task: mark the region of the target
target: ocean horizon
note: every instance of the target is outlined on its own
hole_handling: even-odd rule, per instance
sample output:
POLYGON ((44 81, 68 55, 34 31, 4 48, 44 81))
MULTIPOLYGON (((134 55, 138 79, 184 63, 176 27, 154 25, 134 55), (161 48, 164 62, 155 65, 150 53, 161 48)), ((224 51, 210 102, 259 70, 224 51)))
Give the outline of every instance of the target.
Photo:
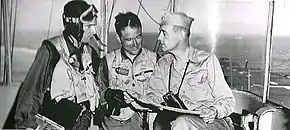
MULTIPOLYGON (((219 59, 229 59, 237 65, 230 69, 227 69, 223 68, 224 74, 228 83, 232 89, 247 90, 252 92, 261 96, 263 94, 263 90, 264 58, 264 53, 266 41, 266 37, 257 35, 220 35, 216 43, 215 53, 219 59), (248 87, 247 72, 245 72, 245 68, 246 60, 248 60, 248 66, 246 66, 251 69, 250 91, 248 87), (233 76, 231 79, 231 70, 233 71, 233 76)), ((47 38, 47 32, 28 32, 24 33, 16 33, 15 40, 15 47, 13 52, 12 67, 12 78, 13 82, 20 83, 23 81, 34 59, 36 53, 41 44, 41 41, 47 38)), ((290 37, 281 37, 273 36, 272 71, 276 74, 271 76, 271 83, 277 83, 281 86, 290 86, 289 80, 283 76, 290 75, 290 46, 287 41, 290 41, 290 37)), ((290 101, 282 95, 289 95, 287 89, 281 88, 275 88, 271 87, 270 95, 270 99, 283 104, 290 108, 290 101)), ((192 34, 191 39, 191 44, 197 48, 210 51, 211 46, 210 41, 206 36, 197 34, 192 34)), ((157 37, 157 33, 143 33, 144 41, 142 46, 150 50, 153 50, 157 37)), ((108 52, 120 47, 120 45, 115 37, 115 33, 110 33, 108 40, 108 52)), ((4 47, 1 45, 1 58, 0 81, 3 82, 4 62, 4 47)))
MULTIPOLYGON (((261 71, 264 65, 264 53, 266 41, 266 37, 257 35, 230 35, 224 34, 218 36, 216 43, 215 53, 218 58, 225 58, 230 59, 234 62, 236 62, 241 66, 245 65, 246 59, 248 62, 248 67, 254 69, 261 71)), ((34 56, 37 50, 40 46, 42 41, 47 38, 47 32, 17 32, 15 36, 15 47, 13 59, 13 76, 15 81, 22 81, 24 78, 30 66, 34 59, 34 56)), ((290 41, 290 37, 279 37, 275 36, 273 39, 272 66, 272 72, 282 73, 282 75, 290 75, 290 45, 288 45, 288 41, 290 41)), ((203 50, 210 51, 211 45, 212 45, 210 41, 206 36, 198 34, 192 34, 190 42, 195 47, 203 50)), ((143 42, 142 46, 153 51, 156 41, 158 33, 143 33, 143 42)), ((120 47, 120 44, 116 38, 114 33, 110 33, 108 37, 108 52, 109 52, 120 47)), ((4 51, 2 50, 1 58, 3 59, 4 51)), ((59 33, 55 32, 49 34, 53 34, 57 35, 59 33)), ((3 62, 0 63, 3 65, 3 62)), ((3 72, 3 70, 0 71, 3 72)))

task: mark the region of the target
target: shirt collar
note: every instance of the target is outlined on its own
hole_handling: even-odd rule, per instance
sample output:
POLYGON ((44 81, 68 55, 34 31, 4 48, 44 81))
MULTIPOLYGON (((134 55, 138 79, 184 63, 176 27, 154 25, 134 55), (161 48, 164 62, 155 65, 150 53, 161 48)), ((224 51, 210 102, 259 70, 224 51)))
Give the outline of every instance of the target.
MULTIPOLYGON (((210 56, 210 53, 203 51, 199 50, 195 48, 191 45, 189 47, 189 51, 188 56, 187 54, 188 60, 189 62, 197 64, 202 62, 210 56)), ((171 55, 168 60, 169 60, 170 63, 174 61, 175 59, 175 55, 173 53, 169 52, 170 56, 171 55)))
POLYGON ((188 57, 189 57, 190 62, 198 64, 202 62, 203 62, 210 57, 210 53, 205 51, 196 49, 190 45, 190 49, 188 57))
POLYGON ((197 62, 197 59, 195 53, 196 55, 197 50, 193 47, 192 46, 191 44, 189 47, 189 52, 188 57, 189 61, 195 63, 193 62, 197 62))
MULTIPOLYGON (((129 60, 131 59, 126 55, 125 50, 122 46, 121 48, 121 54, 122 60, 130 59, 129 60)), ((141 55, 143 49, 141 46, 141 48, 137 54, 134 59, 135 59, 140 55, 141 55)))

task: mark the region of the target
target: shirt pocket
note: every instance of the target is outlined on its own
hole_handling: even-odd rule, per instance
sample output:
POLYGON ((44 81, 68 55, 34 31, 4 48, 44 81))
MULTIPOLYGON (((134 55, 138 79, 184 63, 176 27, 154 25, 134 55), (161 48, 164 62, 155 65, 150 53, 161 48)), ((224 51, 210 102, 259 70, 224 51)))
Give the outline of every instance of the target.
POLYGON ((134 75, 135 79, 140 82, 144 82, 148 81, 148 80, 153 72, 153 69, 146 69, 148 70, 143 70, 138 72, 135 74, 134 75))
POLYGON ((186 81, 188 86, 186 90, 185 91, 187 92, 185 92, 188 97, 190 97, 190 100, 194 102, 201 100, 203 100, 207 99, 210 93, 209 92, 209 88, 207 82, 208 78, 207 70, 205 69, 199 69, 199 70, 192 72, 191 71, 188 75, 187 81, 186 81))
POLYGON ((187 80, 187 84, 190 86, 195 86, 205 83, 208 79, 208 74, 206 69, 199 69, 199 70, 191 72, 187 74, 188 76, 187 80))

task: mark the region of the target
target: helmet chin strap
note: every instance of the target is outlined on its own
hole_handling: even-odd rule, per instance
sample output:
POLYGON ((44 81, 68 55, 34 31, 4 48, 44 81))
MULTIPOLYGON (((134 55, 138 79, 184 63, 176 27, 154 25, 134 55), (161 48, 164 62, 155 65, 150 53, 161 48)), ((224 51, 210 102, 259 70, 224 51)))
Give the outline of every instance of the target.
MULTIPOLYGON (((79 41, 80 43, 83 36, 83 31, 80 31, 76 33, 75 31, 69 30, 64 30, 64 35, 69 37, 70 41, 71 42, 75 44, 76 42, 78 45, 79 41)), ((77 45, 76 47, 78 47, 77 45)))
POLYGON ((81 38, 80 40, 76 38, 76 37, 69 33, 64 33, 65 36, 68 37, 70 43, 71 42, 75 47, 79 48, 81 45, 81 38))
POLYGON ((80 31, 80 33, 78 35, 76 39, 78 42, 79 43, 80 43, 83 37, 83 35, 84 31, 80 31))

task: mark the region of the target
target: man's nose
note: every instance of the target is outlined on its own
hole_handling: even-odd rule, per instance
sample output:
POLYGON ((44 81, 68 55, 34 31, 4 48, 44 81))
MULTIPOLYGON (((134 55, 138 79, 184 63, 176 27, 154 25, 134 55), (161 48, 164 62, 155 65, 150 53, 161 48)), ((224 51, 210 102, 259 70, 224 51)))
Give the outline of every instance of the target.
POLYGON ((93 26, 91 26, 91 30, 93 34, 97 34, 97 26, 95 25, 93 26))

